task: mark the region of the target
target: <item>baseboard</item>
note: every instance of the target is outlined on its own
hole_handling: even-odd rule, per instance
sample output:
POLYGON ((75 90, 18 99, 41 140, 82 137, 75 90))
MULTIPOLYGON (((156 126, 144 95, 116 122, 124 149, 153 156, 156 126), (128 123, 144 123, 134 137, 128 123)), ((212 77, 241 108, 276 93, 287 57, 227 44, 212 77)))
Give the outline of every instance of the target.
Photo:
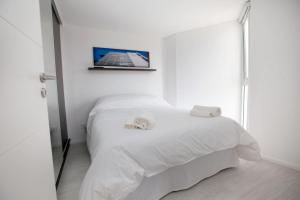
POLYGON ((278 159, 263 155, 262 157, 263 159, 276 164, 292 169, 299 171, 300 171, 300 166, 295 165, 285 161, 278 159))

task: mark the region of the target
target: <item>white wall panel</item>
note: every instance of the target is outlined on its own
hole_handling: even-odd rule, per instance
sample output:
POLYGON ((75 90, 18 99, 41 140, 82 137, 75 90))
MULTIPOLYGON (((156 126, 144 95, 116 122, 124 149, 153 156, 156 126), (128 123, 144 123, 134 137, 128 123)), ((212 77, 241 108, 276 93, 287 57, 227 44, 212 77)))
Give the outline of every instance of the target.
POLYGON ((46 100, 41 97, 41 89, 44 85, 40 82, 39 77, 40 73, 44 70, 42 49, 41 42, 41 29, 40 22, 39 1, 4 1, 0 1, 0 31, 1 35, 0 40, 0 89, 1 93, 0 116, 0 182, 0 199, 9 200, 31 200, 35 199, 56 200, 54 176, 52 163, 49 131, 46 100))
POLYGON ((33 107, 39 108, 42 106, 36 104, 36 99, 40 97, 39 73, 43 71, 42 49, 4 20, 0 18, 0 27, 1 31, 0 44, 0 53, 1 57, 0 62, 1 67, 0 70, 0 74, 2 74, 0 81, 0 90, 6 95, 1 95, 1 104, 5 109, 1 110, 0 120, 3 124, 1 127, 1 131, 0 148, 0 153, 1 153, 16 145, 25 138, 34 133, 41 132, 36 125, 36 121, 24 120, 25 118, 44 117, 44 110, 37 110, 37 112, 31 112, 33 107), (10 130, 10 134, 4 134, 5 130, 10 130), (20 101, 25 95, 26 97, 24 101, 20 101))
POLYGON ((41 34, 40 9, 39 4, 39 0, 1 0, 0 3, 0 16, 11 24, 16 28, 22 32, 32 40, 39 44, 41 47, 42 43, 41 34))
POLYGON ((49 173, 49 171, 53 171, 53 165, 50 152, 50 146, 49 137, 40 133, 32 135, 6 154, 0 156, 0 175, 1 179, 0 184, 0 199, 7 200, 55 200, 56 198, 54 183, 54 175, 49 173), (53 185, 48 184, 53 182, 53 185))
POLYGON ((176 95, 176 88, 177 90, 176 83, 176 35, 171 36, 163 39, 163 66, 164 94, 164 98, 171 104, 175 106, 176 106, 177 102, 176 95))
POLYGON ((300 0, 266 0, 262 1, 256 0, 252 2, 252 8, 250 18, 250 57, 249 80, 249 129, 258 141, 261 147, 263 155, 272 160, 300 169, 300 148, 299 144, 300 138, 300 74, 300 42, 299 38, 300 32, 300 0))

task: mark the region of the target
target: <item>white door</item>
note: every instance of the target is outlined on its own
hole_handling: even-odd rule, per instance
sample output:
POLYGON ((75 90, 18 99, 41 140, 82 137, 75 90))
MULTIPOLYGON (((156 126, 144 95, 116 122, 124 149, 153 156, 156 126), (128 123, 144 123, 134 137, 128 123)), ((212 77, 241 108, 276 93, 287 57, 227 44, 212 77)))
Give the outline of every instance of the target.
POLYGON ((46 99, 41 97, 41 88, 45 86, 39 81, 39 74, 44 71, 42 48, 39 0, 0 0, 0 108, 0 200, 55 200, 56 198, 50 143, 49 129, 46 99))

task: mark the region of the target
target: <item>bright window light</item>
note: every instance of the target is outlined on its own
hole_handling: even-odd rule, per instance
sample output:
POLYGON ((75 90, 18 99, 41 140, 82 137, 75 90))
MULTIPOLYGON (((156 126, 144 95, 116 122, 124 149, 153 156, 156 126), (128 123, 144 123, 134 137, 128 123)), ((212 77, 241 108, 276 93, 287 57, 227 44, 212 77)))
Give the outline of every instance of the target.
POLYGON ((245 129, 247 129, 248 123, 248 89, 249 69, 249 21, 248 16, 243 25, 243 66, 243 70, 242 97, 242 124, 245 129))

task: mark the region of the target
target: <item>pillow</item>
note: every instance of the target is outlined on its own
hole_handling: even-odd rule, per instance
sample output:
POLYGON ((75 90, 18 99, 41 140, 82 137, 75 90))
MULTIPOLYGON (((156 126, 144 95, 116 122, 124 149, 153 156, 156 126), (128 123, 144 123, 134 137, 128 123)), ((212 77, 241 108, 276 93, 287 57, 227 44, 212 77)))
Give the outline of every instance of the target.
POLYGON ((169 105, 163 98, 155 96, 150 95, 130 94, 121 94, 119 95, 112 95, 100 97, 97 102, 95 106, 95 108, 100 109, 109 109, 128 108, 132 108, 150 106, 167 106, 169 105))

